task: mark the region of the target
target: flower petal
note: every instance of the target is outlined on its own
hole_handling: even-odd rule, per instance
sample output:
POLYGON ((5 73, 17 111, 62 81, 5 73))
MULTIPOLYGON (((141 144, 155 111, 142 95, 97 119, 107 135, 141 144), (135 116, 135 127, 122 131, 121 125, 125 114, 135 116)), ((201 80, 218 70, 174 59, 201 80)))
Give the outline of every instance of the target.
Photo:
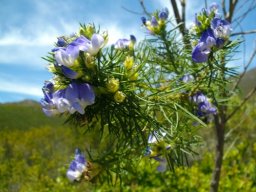
POLYGON ((91 55, 93 55, 97 54, 97 53, 101 47, 102 47, 104 43, 104 39, 101 35, 97 34, 93 34, 92 39, 91 37, 92 50, 94 54, 91 55))
POLYGON ((67 67, 63 65, 60 66, 62 71, 65 76, 71 79, 77 79, 79 75, 78 73, 67 67))
POLYGON ((205 43, 202 42, 200 43, 196 46, 194 48, 192 52, 192 60, 197 63, 205 62, 208 61, 208 56, 210 52, 210 50, 206 45, 205 47, 205 43))

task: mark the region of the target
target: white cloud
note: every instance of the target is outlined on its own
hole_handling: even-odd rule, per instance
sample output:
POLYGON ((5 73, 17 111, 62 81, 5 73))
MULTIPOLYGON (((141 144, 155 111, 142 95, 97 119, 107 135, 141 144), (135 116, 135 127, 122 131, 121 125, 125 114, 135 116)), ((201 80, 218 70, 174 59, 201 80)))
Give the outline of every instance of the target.
POLYGON ((28 30, 33 27, 30 25, 25 26, 22 30, 18 28, 11 28, 7 31, 0 38, 0 46, 48 46, 53 45, 56 41, 56 37, 60 36, 64 34, 69 34, 76 31, 79 25, 75 25, 71 23, 65 23, 61 21, 60 20, 61 27, 56 27, 51 25, 47 25, 42 27, 41 25, 35 26, 33 24, 34 30, 28 30))
POLYGON ((15 81, 10 82, 4 79, 0 79, 1 84, 0 89, 0 91, 9 92, 25 94, 40 97, 44 96, 43 95, 41 88, 37 86, 24 83, 18 82, 13 82, 15 81))

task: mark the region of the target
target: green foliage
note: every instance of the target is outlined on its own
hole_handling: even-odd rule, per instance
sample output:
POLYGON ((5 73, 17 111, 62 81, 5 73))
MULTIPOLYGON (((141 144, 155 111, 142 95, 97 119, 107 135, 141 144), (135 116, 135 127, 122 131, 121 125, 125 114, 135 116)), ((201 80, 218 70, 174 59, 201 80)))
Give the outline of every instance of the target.
MULTIPOLYGON (((146 157, 139 159, 127 159, 127 161, 132 161, 129 173, 123 170, 123 179, 121 184, 112 172, 112 183, 116 185, 110 185, 99 182, 95 184, 93 182, 70 183, 66 177, 66 171, 72 158, 73 149, 77 147, 84 149, 87 142, 79 132, 81 131, 64 126, 55 126, 55 119, 50 119, 48 125, 37 127, 25 127, 21 130, 14 127, 7 129, 1 129, 0 152, 0 189, 4 192, 31 192, 37 191, 39 192, 86 191, 157 191, 177 191, 200 192, 209 191, 209 186, 213 164, 213 153, 202 150, 200 155, 195 157, 195 159, 189 159, 191 165, 186 167, 181 166, 176 168, 174 172, 169 172, 160 173, 155 170, 159 163, 146 157)), ((254 119, 256 111, 254 105, 254 101, 245 106, 246 111, 245 115, 241 120, 242 112, 238 113, 228 126, 235 130, 230 133, 228 129, 226 136, 227 146, 225 151, 224 164, 222 171, 220 186, 220 191, 245 191, 256 192, 256 171, 255 167, 256 159, 255 155, 256 151, 256 134, 254 128, 255 123, 254 119)), ((13 104, 5 107, 7 111, 14 108, 19 108, 22 113, 23 117, 27 119, 28 126, 35 122, 40 125, 45 120, 39 114, 42 112, 34 112, 35 119, 29 119, 30 111, 37 108, 35 104, 33 106, 13 104)), ((202 135, 206 141, 210 142, 211 136, 204 133, 210 132, 209 128, 204 128, 202 135)), ((1 123, 7 124, 11 124, 12 119, 2 117, 1 123)), ((99 147, 98 141, 88 141, 99 147)), ((17 119, 17 126, 19 122, 23 119, 17 119)))

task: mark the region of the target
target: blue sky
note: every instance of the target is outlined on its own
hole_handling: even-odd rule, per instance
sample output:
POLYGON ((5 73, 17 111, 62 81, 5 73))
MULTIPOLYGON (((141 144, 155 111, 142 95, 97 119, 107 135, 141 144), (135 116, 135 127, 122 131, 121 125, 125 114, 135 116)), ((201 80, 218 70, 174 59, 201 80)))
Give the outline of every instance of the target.
MULTIPOLYGON (((110 37, 109 44, 113 43, 119 38, 129 37, 130 34, 134 34, 138 39, 142 39, 145 31, 141 28, 140 15, 131 14, 123 9, 122 7, 138 12, 142 12, 138 0, 43 0, 1 0, 0 15, 0 102, 8 102, 19 101, 25 99, 32 99, 39 100, 42 96, 41 88, 45 80, 51 79, 51 74, 46 70, 47 64, 41 57, 45 56, 51 49, 58 36, 70 34, 77 31, 79 27, 79 23, 94 23, 101 26, 101 28, 108 31, 110 37)), ((187 17, 189 26, 194 19, 194 13, 200 11, 203 5, 201 0, 187 0, 188 4, 187 8, 188 12, 187 17)), ((149 11, 166 7, 170 8, 169 0, 144 0, 149 11)), ((255 10, 247 19, 242 26, 244 30, 256 29, 256 23, 254 19, 256 16, 255 10)), ((256 35, 251 35, 246 39, 248 52, 252 49, 253 45, 252 41, 256 39, 256 35)))

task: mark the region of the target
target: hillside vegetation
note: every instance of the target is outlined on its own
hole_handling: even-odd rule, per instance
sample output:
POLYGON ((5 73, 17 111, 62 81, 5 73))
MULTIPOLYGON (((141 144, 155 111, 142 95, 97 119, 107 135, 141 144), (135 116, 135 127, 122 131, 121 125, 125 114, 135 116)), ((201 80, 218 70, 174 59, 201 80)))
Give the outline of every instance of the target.
MULTIPOLYGON (((79 183, 71 184, 66 178, 65 174, 71 160, 76 147, 85 148, 86 140, 82 134, 78 134, 79 130, 75 129, 63 124, 64 119, 60 118, 48 118, 43 114, 39 105, 36 102, 27 101, 19 103, 0 104, 0 132, 1 136, 0 143, 0 192, 35 192, 33 191, 41 192, 52 191, 56 192, 69 191, 122 191, 163 191, 186 191, 191 192, 202 191, 209 191, 209 185, 214 157, 213 150, 210 146, 203 145, 199 155, 192 161, 190 166, 184 168, 178 167, 174 173, 170 171, 163 173, 158 173, 156 170, 157 163, 146 158, 138 161, 138 166, 133 174, 128 174, 123 180, 122 185, 118 185, 110 186, 105 183, 98 185, 90 183, 79 183)), ((256 187, 256 124, 255 120, 256 112, 255 108, 256 103, 251 101, 242 111, 238 113, 230 124, 226 134, 226 146, 224 164, 220 186, 220 191, 245 191, 256 192, 256 187)), ((206 145, 210 143, 212 136, 211 131, 205 128, 202 132, 202 139, 206 145)))

